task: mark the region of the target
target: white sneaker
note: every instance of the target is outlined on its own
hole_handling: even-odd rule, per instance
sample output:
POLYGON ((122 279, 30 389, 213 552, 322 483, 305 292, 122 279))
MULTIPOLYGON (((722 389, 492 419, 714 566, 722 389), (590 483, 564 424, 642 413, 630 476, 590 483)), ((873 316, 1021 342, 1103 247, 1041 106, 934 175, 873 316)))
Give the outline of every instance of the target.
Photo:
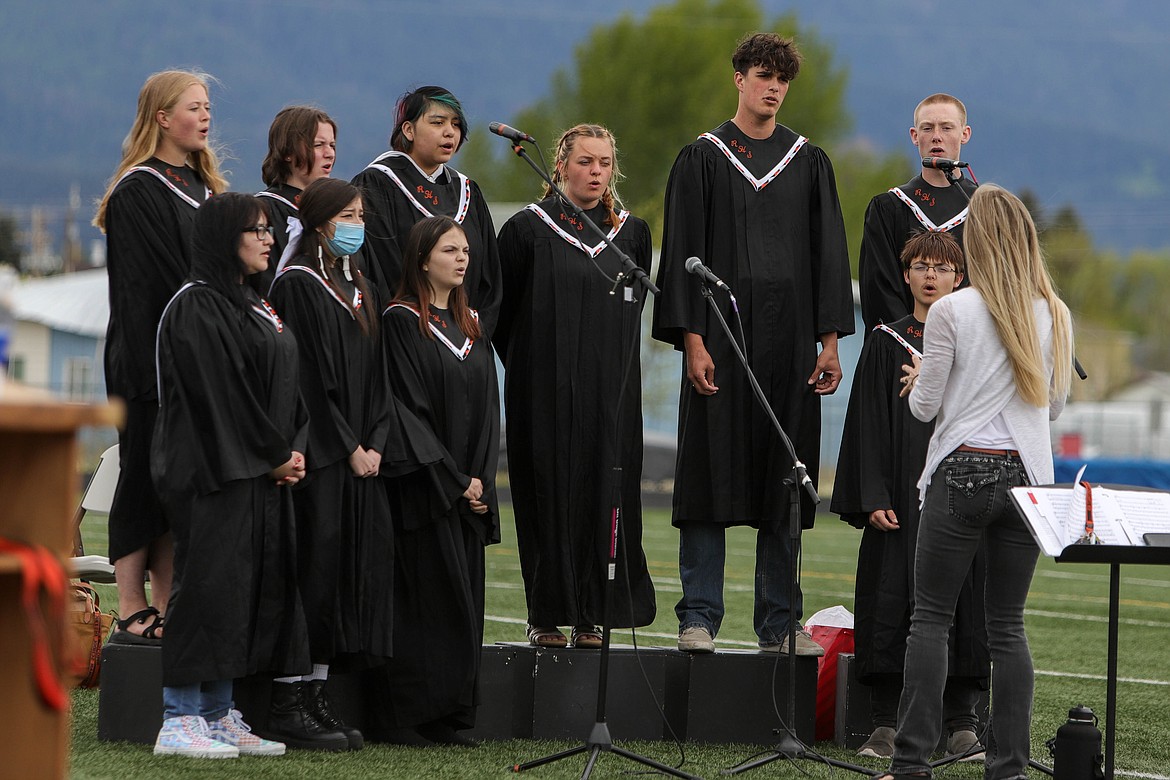
MULTIPOLYGON (((824 648, 814 641, 808 631, 801 629, 796 632, 796 656, 822 657, 826 654, 824 648)), ((788 654, 788 638, 787 633, 780 643, 760 643, 759 646, 762 652, 767 652, 788 654)))
POLYGON ((181 716, 165 719, 156 740, 153 752, 157 755, 177 755, 198 758, 237 758, 240 752, 237 748, 209 737, 207 722, 201 716, 181 716))
POLYGON ((695 653, 714 653, 715 644, 711 633, 705 628, 697 626, 690 626, 680 632, 677 645, 680 651, 695 653))
POLYGON ((284 755, 287 746, 281 742, 264 739, 252 733, 251 727, 242 720, 242 715, 237 709, 231 709, 228 714, 219 719, 208 724, 207 734, 216 741, 236 747, 240 755, 284 755))

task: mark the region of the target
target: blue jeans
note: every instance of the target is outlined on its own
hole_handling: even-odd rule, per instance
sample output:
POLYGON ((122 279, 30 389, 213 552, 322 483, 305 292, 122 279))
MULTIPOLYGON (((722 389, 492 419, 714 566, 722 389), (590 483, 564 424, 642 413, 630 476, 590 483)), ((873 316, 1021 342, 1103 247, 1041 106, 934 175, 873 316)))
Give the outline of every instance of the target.
POLYGON ((915 603, 905 661, 905 682, 899 708, 898 728, 891 771, 930 774, 929 758, 938 741, 947 671, 947 638, 959 592, 981 540, 986 538, 986 622, 992 665, 992 709, 987 744, 985 777, 989 780, 1014 780, 1025 777, 1030 753, 1030 728, 1034 678, 1032 660, 1024 629, 1023 612, 1039 549, 1007 494, 1011 487, 1029 484, 1020 458, 956 451, 944 459, 931 477, 920 522, 915 567, 915 603))
MULTIPOLYGON (((675 609, 681 630, 695 626, 707 629, 714 638, 717 634, 725 613, 723 596, 726 526, 717 523, 689 522, 680 524, 679 565, 683 594, 675 609)), ((788 588, 790 575, 789 556, 791 542, 786 530, 775 534, 762 529, 757 531, 754 592, 755 596, 754 627, 761 644, 777 644, 787 635, 790 616, 794 614, 798 622, 802 614, 803 597, 798 584, 796 588, 794 608, 790 609, 788 588)))
POLYGON ((184 686, 163 686, 164 719, 168 719, 183 716, 199 715, 209 722, 217 720, 228 714, 233 705, 233 682, 231 679, 188 684, 184 686))

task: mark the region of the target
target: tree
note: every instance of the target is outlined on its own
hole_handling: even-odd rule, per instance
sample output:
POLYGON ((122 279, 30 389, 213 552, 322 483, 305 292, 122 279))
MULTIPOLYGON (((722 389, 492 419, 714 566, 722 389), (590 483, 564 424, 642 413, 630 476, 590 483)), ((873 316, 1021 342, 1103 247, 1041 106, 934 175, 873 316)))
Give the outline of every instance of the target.
POLYGON ((7 214, 0 214, 0 265, 8 265, 19 269, 22 256, 19 241, 19 230, 16 220, 7 214))
MULTIPOLYGON (((767 29, 796 39, 805 61, 781 110, 779 119, 831 153, 852 127, 843 99, 847 78, 846 68, 835 64, 832 50, 812 30, 800 28, 793 13, 766 23, 758 0, 679 0, 652 8, 641 21, 628 12, 613 23, 598 26, 575 48, 572 65, 554 72, 548 95, 518 114, 514 122, 541 140, 547 157, 561 130, 584 120, 609 126, 618 140, 620 166, 626 180, 618 188, 627 207, 650 222, 660 235, 662 199, 668 173, 680 149, 700 134, 733 116, 736 105, 730 55, 745 33, 767 29)), ((869 196, 909 177, 908 166, 899 155, 878 156, 852 147, 836 165, 853 253, 857 251, 862 215, 869 196)), ((505 156, 493 157, 481 136, 470 140, 463 160, 492 200, 531 201, 540 194, 540 184, 527 166, 505 156)))
MULTIPOLYGON (((649 222, 660 247, 663 197, 670 169, 682 147, 734 115, 737 103, 730 56, 741 38, 754 31, 769 30, 795 39, 804 58, 801 70, 779 113, 779 120, 826 150, 833 161, 855 274, 864 212, 871 196, 909 179, 913 172, 905 154, 876 153, 845 141, 853 125, 843 103, 848 71, 834 61, 833 51, 813 30, 800 27, 795 14, 785 14, 767 23, 758 0, 677 0, 652 8, 641 21, 628 12, 613 23, 597 26, 575 49, 571 65, 552 74, 549 94, 515 116, 515 123, 539 139, 547 159, 561 131, 584 120, 607 125, 617 137, 620 168, 625 178, 618 188, 626 207, 649 222)), ((490 201, 533 201, 541 194, 540 182, 528 167, 481 134, 473 137, 461 153, 462 166, 476 178, 490 201)), ((652 340, 643 328, 643 400, 650 417, 667 417, 677 402, 679 357, 667 346, 652 340)))
MULTIPOLYGON (((1162 324, 1162 292, 1170 286, 1170 258, 1164 253, 1137 251, 1126 257, 1096 249, 1076 210, 1068 204, 1059 208, 1049 217, 1033 192, 1025 190, 1019 194, 1035 221, 1047 264, 1060 295, 1072 312, 1078 329, 1088 326, 1099 326, 1107 330, 1134 333, 1140 340, 1140 363, 1147 369, 1170 370, 1170 332, 1162 324)), ((1115 389, 1116 382, 1106 381, 1098 384, 1107 389, 1115 389)), ((1086 365, 1092 374, 1095 367, 1086 365)))

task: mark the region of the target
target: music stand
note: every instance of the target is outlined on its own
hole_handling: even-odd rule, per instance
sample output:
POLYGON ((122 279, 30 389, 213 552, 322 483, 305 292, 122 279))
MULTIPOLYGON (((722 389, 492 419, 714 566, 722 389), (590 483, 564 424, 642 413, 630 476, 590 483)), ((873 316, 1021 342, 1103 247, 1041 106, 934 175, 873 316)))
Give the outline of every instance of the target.
MULTIPOLYGON (((1116 721, 1120 566, 1124 564, 1170 565, 1170 547, 1081 544, 1074 544, 1065 547, 1054 559, 1057 563, 1106 563, 1110 565, 1109 610, 1107 641, 1107 656, 1105 738, 1105 780, 1114 780, 1116 721)), ((1026 508, 1026 489, 1017 488, 1010 491, 1013 501, 1031 532, 1032 528, 1026 508)), ((1129 486, 1108 485, 1110 489, 1142 489, 1129 486)), ((1061 485, 1041 486, 1047 489, 1066 487, 1061 485)))

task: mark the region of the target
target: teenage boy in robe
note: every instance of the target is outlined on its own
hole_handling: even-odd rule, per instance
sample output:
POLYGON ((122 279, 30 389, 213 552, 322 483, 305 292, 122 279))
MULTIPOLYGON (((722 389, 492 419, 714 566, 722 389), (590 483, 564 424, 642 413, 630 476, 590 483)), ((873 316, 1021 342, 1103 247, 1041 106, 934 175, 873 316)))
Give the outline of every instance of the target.
MULTIPOLYGON (((905 375, 902 368, 921 356, 926 315, 934 302, 958 288, 964 279, 965 263, 961 248, 948 232, 923 232, 912 236, 901 251, 902 278, 913 298, 913 313, 888 324, 878 324, 867 338, 857 366, 844 429, 831 510, 862 531, 855 588, 855 651, 859 681, 870 687, 874 730, 857 754, 885 758, 892 755, 911 614, 919 500, 917 482, 923 470, 934 422, 923 423, 912 415, 905 398, 900 397, 905 375)), ((983 585, 980 565, 974 565, 960 596, 950 642, 949 674, 944 703, 944 725, 949 735, 947 754, 964 753, 978 742, 976 707, 991 670, 982 607, 983 585)), ((981 749, 964 760, 984 760, 981 749)))

